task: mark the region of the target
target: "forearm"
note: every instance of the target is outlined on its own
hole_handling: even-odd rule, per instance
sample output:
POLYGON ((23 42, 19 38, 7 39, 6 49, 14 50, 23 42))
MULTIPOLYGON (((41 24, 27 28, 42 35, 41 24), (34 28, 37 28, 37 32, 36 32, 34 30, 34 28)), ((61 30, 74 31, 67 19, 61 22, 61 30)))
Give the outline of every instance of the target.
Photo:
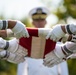
POLYGON ((7 36, 7 31, 5 30, 0 30, 0 37, 6 38, 7 36))
POLYGON ((13 20, 8 20, 8 28, 12 29, 15 25, 16 25, 17 21, 13 20))
POLYGON ((18 22, 14 20, 0 20, 0 30, 4 30, 8 28, 12 29, 16 24, 18 22))

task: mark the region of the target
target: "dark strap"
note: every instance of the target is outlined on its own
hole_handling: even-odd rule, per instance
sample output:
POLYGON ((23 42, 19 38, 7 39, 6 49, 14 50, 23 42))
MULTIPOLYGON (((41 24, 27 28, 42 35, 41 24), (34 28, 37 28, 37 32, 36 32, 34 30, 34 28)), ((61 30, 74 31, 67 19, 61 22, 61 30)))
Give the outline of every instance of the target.
POLYGON ((6 23, 7 25, 6 20, 3 20, 3 25, 2 30, 5 30, 6 28, 6 23))
POLYGON ((6 46, 5 46, 4 50, 7 50, 9 46, 9 42, 6 42, 6 46))
POLYGON ((73 53, 73 52, 67 49, 66 45, 64 45, 64 51, 68 53, 68 55, 73 53))
POLYGON ((73 34, 70 30, 69 25, 66 26, 67 31, 69 34, 73 34))
POLYGON ((11 52, 6 51, 6 52, 5 56, 1 57, 0 58, 1 59, 5 60, 9 57, 10 53, 11 52))

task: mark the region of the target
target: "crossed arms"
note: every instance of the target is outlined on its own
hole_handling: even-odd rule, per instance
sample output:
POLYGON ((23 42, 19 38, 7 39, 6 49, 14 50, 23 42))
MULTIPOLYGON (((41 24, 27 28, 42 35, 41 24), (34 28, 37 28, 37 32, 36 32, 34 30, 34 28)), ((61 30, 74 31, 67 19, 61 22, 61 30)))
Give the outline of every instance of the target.
MULTIPOLYGON (((64 44, 61 46, 62 45, 58 45, 55 43, 65 36, 66 32, 68 34, 76 34, 75 31, 76 33, 76 28, 75 30, 76 26, 74 25, 69 25, 69 28, 66 24, 66 26, 57 26, 53 28, 53 30, 50 29, 50 31, 48 28, 47 33, 45 30, 47 29, 39 29, 31 30, 30 34, 31 32, 32 34, 32 30, 35 35, 34 36, 39 37, 39 36, 44 38, 44 40, 46 40, 50 41, 50 45, 48 41, 47 43, 49 44, 47 44, 49 52, 48 50, 48 53, 46 49, 44 53, 44 49, 45 45, 41 48, 39 48, 40 50, 43 49, 43 52, 41 53, 41 57, 44 57, 45 55, 44 64, 44 65, 48 66, 49 63, 49 66, 57 64, 63 61, 63 58, 65 58, 74 53, 75 53, 75 44, 76 46, 75 41, 75 39, 71 37, 71 38, 70 40, 75 42, 68 42, 64 44), (69 31, 70 29, 70 33, 69 31), (49 62, 48 60, 49 58, 49 62)), ((20 39, 18 40, 16 39, 12 41, 13 40, 9 41, 8 40, 9 44, 9 48, 8 46, 7 50, 2 50, 5 49, 6 44, 6 40, 5 42, 2 38, 0 41, 3 42, 3 46, 0 45, 1 51, 0 49, 0 54, 4 56, 1 56, 1 58, 4 58, 5 57, 5 59, 11 62, 15 63, 19 63, 24 61, 24 57, 29 54, 30 56, 31 51, 33 54, 32 50, 28 50, 29 46, 26 47, 25 45, 29 45, 31 43, 27 44, 29 41, 25 42, 22 41, 27 40, 31 37, 29 37, 30 35, 28 31, 21 22, 15 21, 16 22, 12 21, 8 21, 8 27, 5 29, 10 28, 13 32, 15 37, 20 39), (6 54, 8 55, 6 58, 5 56, 6 54), (20 30, 18 29, 20 26, 20 30), (16 49, 13 49, 14 48, 16 49)), ((2 35, 1 33, 0 36, 4 36, 5 37, 3 34, 4 34, 6 34, 7 37, 7 34, 5 31, 0 31, 3 33, 2 35)), ((67 36, 66 38, 68 39, 67 36)), ((33 34, 31 35, 33 36, 33 34)), ((74 35, 73 37, 75 37, 74 35)), ((31 55, 33 55, 32 53, 31 55)))

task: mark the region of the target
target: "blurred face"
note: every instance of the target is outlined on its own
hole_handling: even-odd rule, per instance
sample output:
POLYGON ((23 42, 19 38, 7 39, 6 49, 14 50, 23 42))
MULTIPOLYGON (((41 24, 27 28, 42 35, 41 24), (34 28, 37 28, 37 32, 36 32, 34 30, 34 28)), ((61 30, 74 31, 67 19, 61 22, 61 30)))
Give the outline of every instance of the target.
POLYGON ((32 23, 33 23, 33 25, 37 28, 44 28, 46 24, 47 23, 45 19, 34 19, 32 23))

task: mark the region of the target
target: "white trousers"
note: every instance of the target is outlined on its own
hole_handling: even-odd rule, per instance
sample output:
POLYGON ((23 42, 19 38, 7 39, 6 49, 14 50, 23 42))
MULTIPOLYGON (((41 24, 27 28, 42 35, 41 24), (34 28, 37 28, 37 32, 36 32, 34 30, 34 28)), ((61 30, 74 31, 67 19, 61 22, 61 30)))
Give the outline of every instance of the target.
POLYGON ((43 63, 43 61, 44 60, 40 59, 26 58, 26 61, 22 63, 19 64, 18 67, 17 75, 68 75, 68 71, 67 64, 68 63, 64 62, 51 68, 49 68, 45 66, 41 63, 43 63))

